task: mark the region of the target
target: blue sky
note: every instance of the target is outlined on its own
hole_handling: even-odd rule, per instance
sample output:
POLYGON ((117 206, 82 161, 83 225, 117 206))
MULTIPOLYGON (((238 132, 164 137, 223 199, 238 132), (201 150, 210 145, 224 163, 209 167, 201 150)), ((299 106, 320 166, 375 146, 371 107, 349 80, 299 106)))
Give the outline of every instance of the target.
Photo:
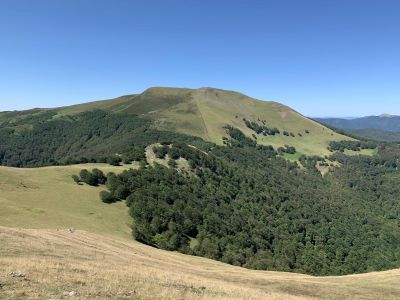
POLYGON ((281 102, 308 116, 356 116, 386 113, 400 114, 400 1, 312 0, 241 1, 171 0, 157 1, 47 0, 0 0, 0 111, 38 107, 52 107, 140 92, 151 86, 198 87, 210 86, 240 91, 253 97, 281 102))

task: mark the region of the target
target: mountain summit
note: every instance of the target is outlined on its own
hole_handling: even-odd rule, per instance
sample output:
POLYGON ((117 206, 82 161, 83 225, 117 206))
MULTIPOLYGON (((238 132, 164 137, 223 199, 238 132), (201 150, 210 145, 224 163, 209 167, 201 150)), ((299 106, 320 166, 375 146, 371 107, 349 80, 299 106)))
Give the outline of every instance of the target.
POLYGON ((388 118, 397 117, 395 115, 387 114, 388 113, 384 113, 380 115, 379 116, 379 117, 384 118, 388 118))
POLYGON ((257 143, 279 147, 286 145, 294 146, 301 153, 315 155, 321 155, 328 154, 327 147, 330 141, 349 139, 316 122, 305 117, 287 106, 271 101, 263 101, 255 99, 238 92, 209 87, 204 87, 197 89, 162 87, 152 87, 140 94, 128 95, 109 100, 88 103, 56 109, 59 114, 73 114, 94 109, 101 109, 121 113, 135 114, 147 117, 153 120, 156 127, 160 129, 201 137, 205 140, 218 144, 222 144, 222 138, 227 135, 225 127, 229 125, 238 128, 250 137, 254 134, 253 130, 246 125, 244 120, 264 124, 270 128, 277 128, 281 133, 285 132, 289 134, 270 135, 266 136, 261 135, 257 136, 257 143))

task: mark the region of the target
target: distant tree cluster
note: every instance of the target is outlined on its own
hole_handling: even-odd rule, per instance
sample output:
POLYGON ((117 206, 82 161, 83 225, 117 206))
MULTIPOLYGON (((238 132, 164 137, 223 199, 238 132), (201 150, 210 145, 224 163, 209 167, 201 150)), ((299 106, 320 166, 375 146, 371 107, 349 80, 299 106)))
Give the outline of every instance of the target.
POLYGON ((84 183, 93 186, 106 185, 108 191, 101 191, 100 196, 101 200, 105 203, 111 203, 122 200, 125 200, 128 195, 129 195, 128 191, 123 184, 118 176, 111 172, 106 175, 100 170, 95 167, 91 172, 86 169, 81 170, 78 175, 73 175, 72 177, 75 182, 79 184, 84 183))
POLYGON ((270 129, 267 125, 266 127, 266 121, 264 120, 262 121, 262 125, 257 123, 257 122, 247 120, 246 118, 243 118, 243 120, 246 126, 251 129, 257 134, 261 134, 265 136, 271 135, 273 136, 280 133, 279 129, 275 127, 271 128, 270 129))
POLYGON ((226 145, 231 146, 242 147, 247 146, 252 147, 256 147, 257 143, 253 140, 249 138, 241 131, 233 126, 228 125, 223 128, 225 128, 228 135, 229 135, 230 139, 226 137, 223 137, 223 143, 226 145))
MULTIPOLYGON (((262 120, 258 119, 258 122, 247 120, 246 118, 242 118, 246 126, 255 132, 256 133, 252 135, 255 140, 257 140, 257 136, 255 134, 260 135, 261 134, 265 136, 269 136, 269 135, 273 136, 277 134, 281 134, 280 130, 279 129, 275 127, 271 128, 267 126, 266 125, 266 120, 262 120)), ((296 136, 293 132, 289 132, 285 130, 281 133, 285 136, 295 137, 296 136)), ((298 138, 299 137, 303 137, 302 133, 297 133, 298 138)), ((311 133, 307 130, 304 131, 308 134, 311 133)))
POLYGON ((153 146, 153 149, 152 149, 156 157, 160 159, 164 159, 167 154, 168 154, 169 150, 169 149, 168 145, 162 145, 161 147, 153 146))
POLYGON ((124 164, 129 164, 135 161, 137 162, 146 161, 145 150, 145 146, 143 145, 135 145, 128 150, 122 153, 121 157, 124 164))
POLYGON ((94 186, 102 185, 106 183, 107 179, 103 172, 100 170, 96 168, 94 168, 91 172, 86 169, 81 170, 79 174, 79 176, 75 175, 71 176, 76 183, 80 184, 79 183, 83 182, 89 185, 94 186))
POLYGON ((363 149, 374 149, 378 147, 378 142, 372 141, 360 141, 345 140, 341 141, 331 141, 328 148, 331 152, 336 151, 344 152, 344 150, 360 151, 363 149))
POLYGON ((279 154, 286 153, 291 154, 295 154, 296 152, 296 148, 292 146, 286 145, 283 147, 279 147, 277 150, 279 154))

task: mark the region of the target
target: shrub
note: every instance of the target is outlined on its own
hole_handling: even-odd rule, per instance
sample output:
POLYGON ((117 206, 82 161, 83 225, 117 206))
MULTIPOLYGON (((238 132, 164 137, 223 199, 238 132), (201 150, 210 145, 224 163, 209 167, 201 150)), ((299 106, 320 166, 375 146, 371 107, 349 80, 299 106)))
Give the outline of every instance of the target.
POLYGON ((154 146, 153 148, 153 152, 154 152, 156 157, 159 159, 164 159, 169 150, 169 147, 166 145, 164 145, 160 147, 154 146))
POLYGON ((173 159, 169 159, 168 164, 171 168, 176 168, 177 166, 177 164, 175 160, 173 159))
POLYGON ((97 184, 105 184, 107 180, 107 179, 103 172, 100 170, 96 168, 95 167, 92 171, 92 175, 95 179, 97 182, 97 184))
POLYGON ((107 158, 107 163, 114 166, 119 166, 122 160, 119 156, 111 156, 107 158))
POLYGON ((75 182, 78 184, 82 183, 81 182, 80 178, 78 178, 80 177, 76 175, 72 175, 72 178, 74 181, 75 182))
POLYGON ((129 195, 129 190, 122 185, 119 185, 116 189, 114 193, 114 197, 117 199, 125 200, 129 195))
POLYGON ((83 183, 84 182, 89 185, 94 186, 98 185, 98 182, 96 177, 90 172, 86 169, 84 169, 79 172, 80 179, 83 183))
POLYGON ((113 192, 117 189, 120 184, 120 181, 117 175, 111 172, 107 174, 107 183, 106 185, 109 190, 113 192))
POLYGON ((115 200, 113 196, 109 192, 105 191, 101 191, 100 193, 100 197, 102 201, 102 202, 107 203, 111 203, 115 202, 115 200))

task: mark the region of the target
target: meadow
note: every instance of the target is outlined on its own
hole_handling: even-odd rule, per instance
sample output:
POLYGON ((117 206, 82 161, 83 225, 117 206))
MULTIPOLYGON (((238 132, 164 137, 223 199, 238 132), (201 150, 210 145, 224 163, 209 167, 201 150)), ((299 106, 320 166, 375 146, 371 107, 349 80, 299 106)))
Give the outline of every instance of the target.
POLYGON ((128 238, 130 237, 130 221, 125 204, 121 202, 110 205, 102 203, 99 199, 99 192, 105 187, 93 187, 86 185, 78 185, 72 180, 71 176, 78 173, 82 169, 91 169, 96 167, 106 172, 118 172, 134 166, 125 166, 115 167, 105 164, 82 164, 69 166, 34 168, 16 168, 0 167, 0 226, 5 226, 21 228, 72 228, 86 230, 97 233, 128 238))

